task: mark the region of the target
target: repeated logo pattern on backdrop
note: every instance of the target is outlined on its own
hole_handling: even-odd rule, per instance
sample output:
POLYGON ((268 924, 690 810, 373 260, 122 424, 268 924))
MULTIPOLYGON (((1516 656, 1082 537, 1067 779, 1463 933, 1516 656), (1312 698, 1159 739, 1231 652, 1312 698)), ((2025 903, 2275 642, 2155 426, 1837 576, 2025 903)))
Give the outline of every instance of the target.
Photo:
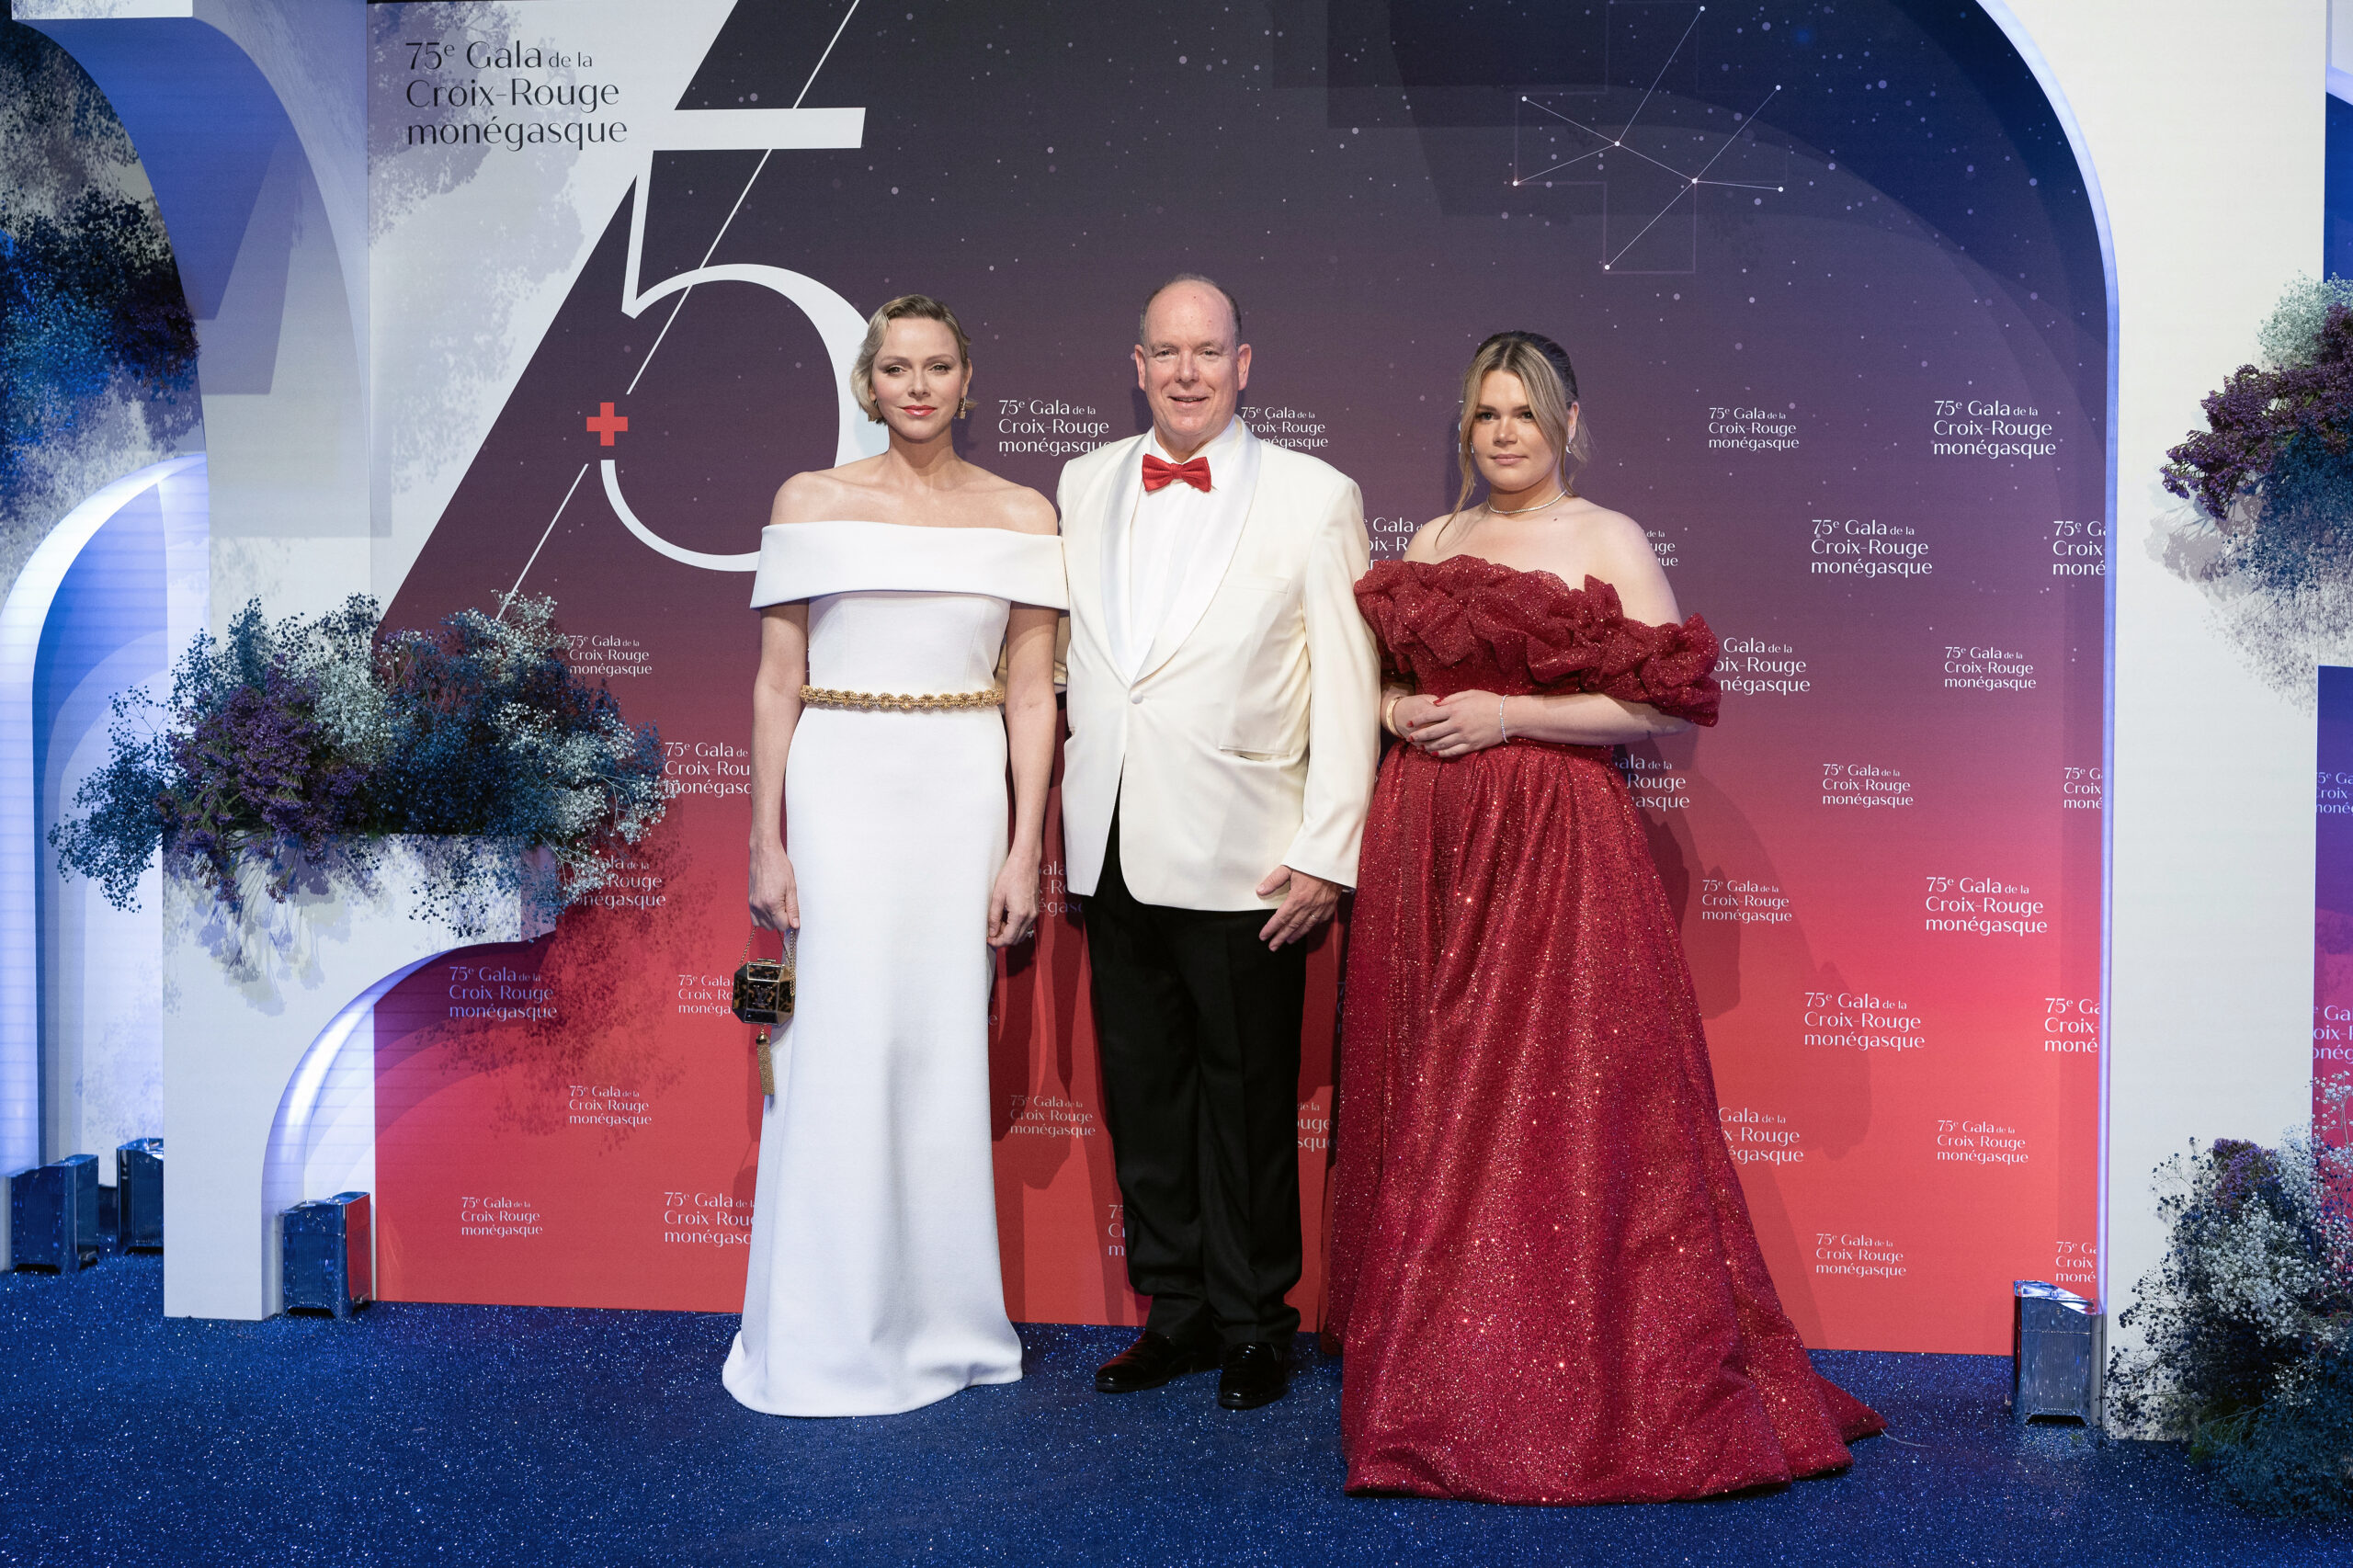
MULTIPOLYGON (((725 1014, 725 977, 740 951, 754 623, 743 572, 779 480, 874 447, 872 427, 844 416, 838 369, 868 310, 911 289, 948 299, 974 331, 979 407, 961 441, 971 459, 1049 493, 1066 457, 1143 427, 1127 354, 1142 295, 1176 269, 1208 271, 1240 296, 1256 357, 1246 414, 1259 435, 1328 460, 1361 483, 1379 555, 1452 502, 1456 378, 1477 340, 1506 326, 1545 331, 1574 356, 1597 453, 1580 487, 1644 524, 1681 601, 1722 636, 1723 722, 1623 756, 1698 976, 1728 1138, 1784 1301, 1815 1345, 1985 1353, 2006 1348, 2011 1278, 2095 1279, 2107 313, 2095 225, 2064 139, 2026 68, 1988 19, 1956 6, 1588 4, 1506 17, 1433 4, 795 6, 728 15, 700 62, 663 91, 642 64, 645 12, 582 1, 519 6, 374 6, 379 333, 429 299, 505 322, 516 298, 469 280, 483 252, 545 246, 574 213, 464 199, 469 183, 647 144, 642 178, 577 221, 581 259, 482 429, 460 429, 423 384, 378 392, 379 446, 453 441, 458 469, 392 612, 408 622, 514 591, 553 594, 583 662, 666 738, 676 798, 634 877, 538 944, 462 953, 402 984, 377 1010, 383 1294, 396 1298, 733 1310, 740 1302, 758 1124, 746 1032, 725 1014), (798 109, 790 136, 733 141, 761 108, 798 109)), ((1083 924, 1062 887, 1055 844, 1041 934, 1001 974, 990 1074, 1008 1305, 1017 1319, 1135 1323, 1087 1014, 1083 924)), ((1340 941, 1315 952, 1299 1130, 1311 1255, 1320 1241, 1340 941)))
POLYGON ((2324 665, 2318 671, 2313 1037, 2314 1120, 2322 1136, 2341 1145, 2353 1142, 2353 1107, 2344 1096, 2353 1093, 2353 667, 2324 665))

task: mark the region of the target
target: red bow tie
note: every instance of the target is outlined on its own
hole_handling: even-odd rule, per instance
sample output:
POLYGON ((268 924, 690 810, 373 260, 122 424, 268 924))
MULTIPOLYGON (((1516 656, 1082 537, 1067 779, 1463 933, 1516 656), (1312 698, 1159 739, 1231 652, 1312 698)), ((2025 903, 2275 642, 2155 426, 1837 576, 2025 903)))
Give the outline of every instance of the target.
POLYGON ((1179 479, 1205 494, 1211 490, 1210 468, 1205 456, 1197 456, 1181 464, 1169 462, 1154 454, 1147 453, 1142 457, 1142 486, 1147 493, 1156 492, 1179 479))

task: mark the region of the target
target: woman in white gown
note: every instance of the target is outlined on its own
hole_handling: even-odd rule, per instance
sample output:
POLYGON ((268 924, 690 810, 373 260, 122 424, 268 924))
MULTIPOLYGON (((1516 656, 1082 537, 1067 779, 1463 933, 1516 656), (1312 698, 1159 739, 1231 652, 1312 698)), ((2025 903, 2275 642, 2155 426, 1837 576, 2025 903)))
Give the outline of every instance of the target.
POLYGON ((933 300, 906 295, 875 313, 851 379, 858 401, 890 430, 884 455, 787 481, 764 531, 752 605, 763 612, 754 722, 750 905, 756 922, 797 932, 798 1010, 776 1041, 776 1094, 765 1107, 743 1322, 722 1374, 731 1394, 754 1410, 793 1415, 880 1415, 915 1409, 972 1385, 1017 1381, 1023 1352, 1004 1309, 994 1193, 986 1061, 992 951, 1032 934, 1055 719, 1052 671, 1057 611, 1067 605, 1062 551, 1050 502, 959 459, 950 436, 972 377, 968 339, 951 312, 933 300))

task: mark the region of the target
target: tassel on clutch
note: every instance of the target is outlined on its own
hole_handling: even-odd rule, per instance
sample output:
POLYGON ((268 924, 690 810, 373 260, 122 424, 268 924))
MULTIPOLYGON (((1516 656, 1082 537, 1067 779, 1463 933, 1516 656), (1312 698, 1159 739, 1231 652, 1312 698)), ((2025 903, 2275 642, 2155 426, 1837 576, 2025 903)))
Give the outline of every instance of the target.
POLYGON ((794 948, 789 934, 781 960, 776 960, 748 959, 741 964, 733 975, 732 1010, 740 1020, 756 1026, 755 1048, 762 1096, 773 1097, 775 1091, 770 1030, 790 1017, 794 1009, 794 948))

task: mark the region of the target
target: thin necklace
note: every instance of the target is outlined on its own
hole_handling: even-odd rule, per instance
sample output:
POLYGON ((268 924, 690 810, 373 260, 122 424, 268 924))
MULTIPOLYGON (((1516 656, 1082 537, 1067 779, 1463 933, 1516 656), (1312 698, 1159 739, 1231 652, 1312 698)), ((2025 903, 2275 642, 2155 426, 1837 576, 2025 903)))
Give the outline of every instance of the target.
POLYGON ((1496 509, 1489 503, 1488 511, 1490 516, 1511 516, 1521 515, 1553 504, 1566 496, 1565 488, 1556 491, 1555 495, 1542 502, 1520 508, 1511 509, 1496 509))

